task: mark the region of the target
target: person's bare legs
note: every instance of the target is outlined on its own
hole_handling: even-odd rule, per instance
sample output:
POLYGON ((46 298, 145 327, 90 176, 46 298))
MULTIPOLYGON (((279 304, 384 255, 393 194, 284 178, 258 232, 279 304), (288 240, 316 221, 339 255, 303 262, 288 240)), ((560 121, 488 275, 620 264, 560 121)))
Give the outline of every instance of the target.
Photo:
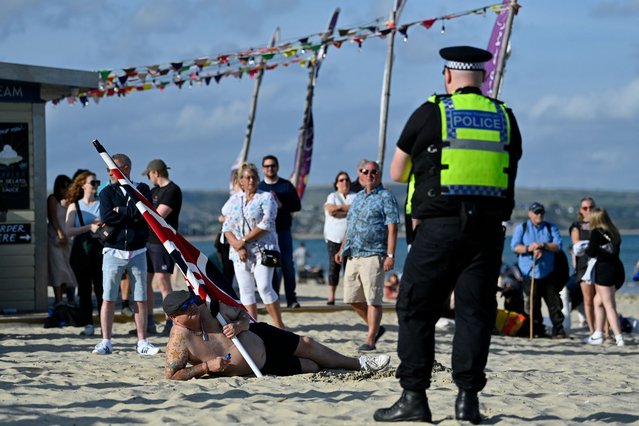
POLYGON ((265 308, 273 320, 276 327, 280 329, 284 329, 285 327, 282 321, 281 311, 280 304, 279 300, 276 301, 270 304, 265 304, 265 308))
POLYGON ((368 305, 365 303, 351 303, 351 305, 356 312, 364 321, 368 326, 368 305))
POLYGON ((54 298, 54 305, 56 305, 62 302, 62 286, 57 286, 59 287, 53 286, 54 298))
POLYGON ((134 319, 136 326, 138 340, 144 340, 146 337, 147 315, 147 301, 134 301, 134 319))
MULTIPOLYGON (((321 368, 339 368, 353 370, 360 370, 360 364, 358 358, 348 357, 343 355, 330 348, 319 343, 307 336, 301 336, 296 350, 293 354, 300 358, 312 361, 321 368)), ((302 363, 303 372, 316 372, 314 371, 304 371, 304 363, 302 363)))
POLYGON ((593 301, 595 294, 595 286, 591 284, 587 284, 581 281, 580 285, 583 296, 583 300, 584 312, 586 320, 590 335, 594 332, 595 325, 594 305, 593 301))
POLYGON ((114 319, 115 303, 116 302, 104 300, 101 307, 100 318, 102 337, 104 339, 111 339, 112 335, 112 327, 114 319))
POLYGON ((374 348, 376 342, 375 341, 377 335, 379 331, 382 315, 382 307, 374 305, 369 305, 367 311, 367 315, 368 333, 366 343, 374 348))
POLYGON ((328 302, 335 302, 336 290, 337 286, 335 285, 330 285, 329 283, 328 287, 329 291, 328 302))
MULTIPOLYGON (((607 286, 601 286, 596 284, 596 292, 601 301, 603 311, 605 311, 605 317, 608 321, 609 325, 615 336, 621 335, 621 330, 616 309, 615 294, 616 290, 614 286, 609 287, 607 286)), ((603 327, 604 318, 601 322, 603 327)))
POLYGON ((254 302, 253 304, 246 305, 246 303, 244 306, 249 314, 251 315, 251 317, 257 321, 258 315, 257 306, 254 302))

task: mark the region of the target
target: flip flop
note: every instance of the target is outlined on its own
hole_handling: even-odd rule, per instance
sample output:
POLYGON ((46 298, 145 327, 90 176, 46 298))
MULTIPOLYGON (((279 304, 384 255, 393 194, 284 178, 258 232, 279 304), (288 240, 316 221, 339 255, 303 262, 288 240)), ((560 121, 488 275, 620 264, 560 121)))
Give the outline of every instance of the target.
POLYGON ((359 351, 372 351, 376 349, 376 347, 374 346, 369 345, 365 343, 361 345, 358 348, 359 351))

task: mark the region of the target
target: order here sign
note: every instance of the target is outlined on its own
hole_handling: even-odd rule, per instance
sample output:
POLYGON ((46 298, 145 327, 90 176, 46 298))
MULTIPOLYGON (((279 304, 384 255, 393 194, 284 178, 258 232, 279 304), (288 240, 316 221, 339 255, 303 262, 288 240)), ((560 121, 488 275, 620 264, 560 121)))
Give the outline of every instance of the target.
POLYGON ((31 224, 28 223, 24 224, 0 224, 0 244, 27 244, 31 242, 31 224))

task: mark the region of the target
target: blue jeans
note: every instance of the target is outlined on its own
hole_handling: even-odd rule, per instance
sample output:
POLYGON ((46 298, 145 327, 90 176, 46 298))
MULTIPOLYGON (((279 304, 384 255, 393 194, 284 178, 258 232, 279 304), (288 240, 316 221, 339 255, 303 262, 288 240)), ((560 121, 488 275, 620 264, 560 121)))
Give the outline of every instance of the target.
POLYGON ((109 254, 104 254, 102 267, 103 275, 103 299, 107 301, 116 301, 117 299, 121 278, 125 271, 128 272, 134 301, 141 302, 147 300, 147 264, 146 253, 141 253, 130 259, 123 259, 117 258, 109 254))
POLYGON ((293 258, 293 246, 291 229, 279 232, 278 233, 278 243, 281 256, 281 260, 282 264, 281 268, 277 268, 273 277, 273 288, 279 296, 280 284, 283 275, 287 305, 289 306, 297 302, 296 291, 296 279, 293 258))

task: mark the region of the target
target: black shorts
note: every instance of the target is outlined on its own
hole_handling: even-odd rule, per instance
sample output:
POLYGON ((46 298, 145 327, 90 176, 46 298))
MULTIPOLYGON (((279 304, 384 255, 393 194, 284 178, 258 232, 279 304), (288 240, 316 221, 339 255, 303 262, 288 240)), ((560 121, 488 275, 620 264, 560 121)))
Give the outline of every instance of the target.
POLYGON ((267 374, 281 376, 286 376, 298 374, 302 373, 300 359, 293 355, 299 343, 300 336, 288 331, 279 329, 263 322, 249 324, 249 329, 263 340, 265 346, 266 360, 262 370, 262 374, 267 374))
POLYGON ((174 269, 175 263, 174 261, 162 244, 147 243, 147 273, 165 273, 172 274, 174 269))

